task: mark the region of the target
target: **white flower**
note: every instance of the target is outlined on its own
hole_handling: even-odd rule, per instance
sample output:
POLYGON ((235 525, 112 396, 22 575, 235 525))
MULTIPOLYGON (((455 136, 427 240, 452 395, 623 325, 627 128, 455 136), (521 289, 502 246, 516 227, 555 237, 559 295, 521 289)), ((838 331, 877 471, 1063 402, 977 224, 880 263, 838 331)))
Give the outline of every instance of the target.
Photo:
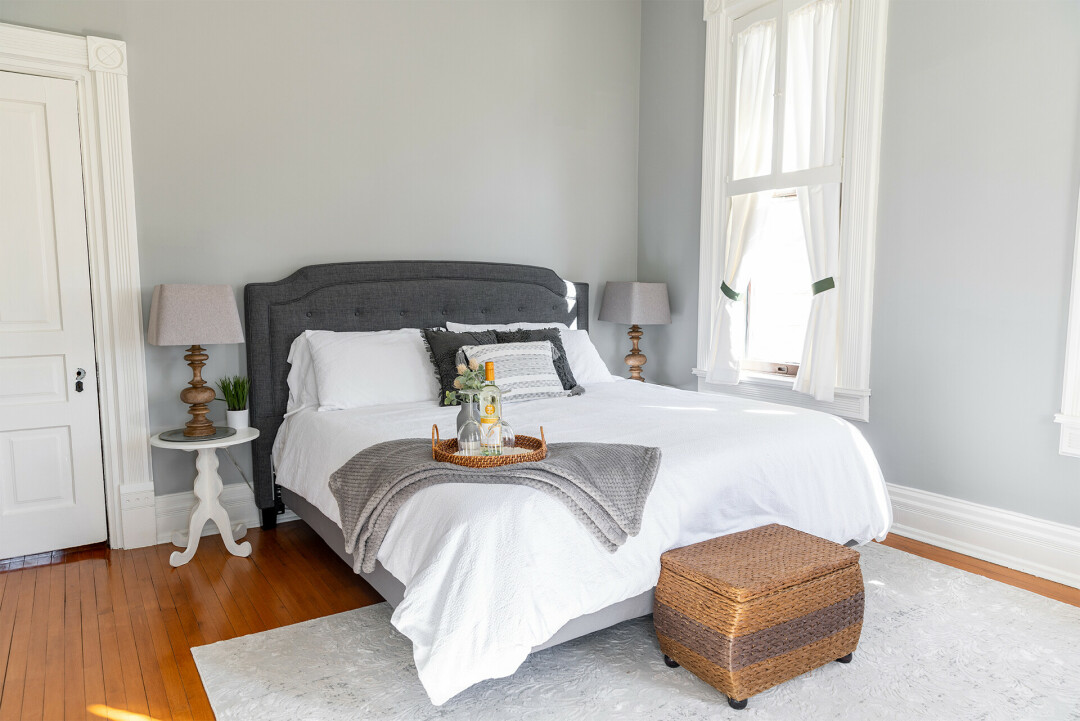
POLYGON ((464 375, 467 369, 466 365, 464 364, 460 364, 456 366, 456 370, 459 375, 464 375))
MULTIPOLYGON (((479 370, 479 362, 473 359, 469 359, 469 368, 474 371, 479 370)), ((462 373, 463 371, 458 370, 462 373)))
POLYGON ((463 387, 462 379, 459 377, 454 380, 453 383, 454 388, 458 389, 462 389, 463 387))

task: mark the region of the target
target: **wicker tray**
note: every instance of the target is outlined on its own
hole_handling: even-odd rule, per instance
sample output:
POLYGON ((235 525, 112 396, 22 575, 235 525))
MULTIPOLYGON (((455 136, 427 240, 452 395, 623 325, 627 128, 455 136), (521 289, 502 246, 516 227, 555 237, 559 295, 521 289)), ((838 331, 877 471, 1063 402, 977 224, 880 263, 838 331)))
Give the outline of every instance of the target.
POLYGON ((457 439, 440 440, 438 428, 433 423, 432 432, 432 456, 434 460, 474 468, 489 468, 542 460, 546 457, 547 449, 543 428, 540 428, 541 438, 522 435, 517 435, 515 444, 516 448, 528 449, 527 452, 498 456, 472 456, 456 455, 457 449, 457 439))

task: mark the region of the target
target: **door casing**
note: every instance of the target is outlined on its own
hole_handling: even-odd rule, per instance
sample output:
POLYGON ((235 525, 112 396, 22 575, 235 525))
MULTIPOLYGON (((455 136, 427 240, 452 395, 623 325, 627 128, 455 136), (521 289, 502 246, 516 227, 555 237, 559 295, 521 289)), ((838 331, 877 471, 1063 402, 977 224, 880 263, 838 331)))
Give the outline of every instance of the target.
POLYGON ((133 548, 157 543, 154 495, 148 438, 149 426, 137 235, 136 229, 127 79, 127 48, 123 41, 63 34, 0 23, 0 70, 72 80, 76 82, 93 309, 107 515, 110 544, 116 548, 133 548))

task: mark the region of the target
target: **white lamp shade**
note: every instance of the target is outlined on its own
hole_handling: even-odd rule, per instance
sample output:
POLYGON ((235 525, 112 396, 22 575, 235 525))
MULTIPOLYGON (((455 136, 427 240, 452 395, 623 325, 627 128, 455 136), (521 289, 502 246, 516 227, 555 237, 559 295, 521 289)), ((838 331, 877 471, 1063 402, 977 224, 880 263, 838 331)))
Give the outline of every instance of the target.
POLYGON ((608 282, 605 287, 598 320, 634 325, 648 325, 669 324, 671 320, 667 288, 665 283, 624 282, 608 282))
POLYGON ((232 287, 227 285, 204 285, 167 284, 156 286, 152 295, 148 332, 148 342, 154 345, 173 346, 211 345, 243 343, 245 339, 232 287))

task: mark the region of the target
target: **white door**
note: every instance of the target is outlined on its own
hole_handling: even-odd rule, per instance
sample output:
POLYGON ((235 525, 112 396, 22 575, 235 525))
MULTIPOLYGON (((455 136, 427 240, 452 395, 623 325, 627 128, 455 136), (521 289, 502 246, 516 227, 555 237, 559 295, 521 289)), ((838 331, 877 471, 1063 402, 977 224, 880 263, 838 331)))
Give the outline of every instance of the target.
POLYGON ((75 82, 0 71, 0 559, 103 541, 107 537, 86 231, 75 82), (85 373, 77 387, 79 368, 85 373))

